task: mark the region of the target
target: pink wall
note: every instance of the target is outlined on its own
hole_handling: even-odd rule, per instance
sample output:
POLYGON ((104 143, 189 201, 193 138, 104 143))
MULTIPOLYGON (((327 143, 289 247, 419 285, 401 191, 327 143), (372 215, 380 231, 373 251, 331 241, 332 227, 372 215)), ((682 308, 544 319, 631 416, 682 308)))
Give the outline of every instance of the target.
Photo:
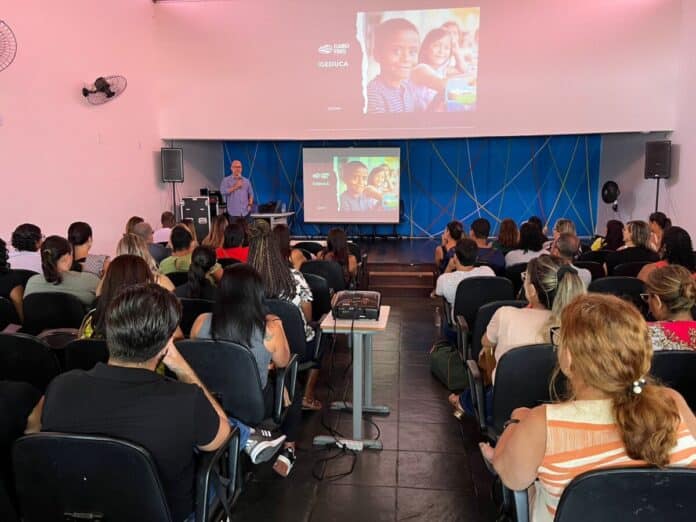
MULTIPOLYGON (((83 219, 93 225, 96 253, 112 253, 127 218, 135 213, 156 224, 162 211, 171 205, 171 191, 160 182, 159 150, 162 143, 159 138, 154 55, 154 6, 149 0, 123 0, 107 3, 90 0, 51 1, 24 0, 3 3, 1 16, 12 28, 18 40, 18 54, 13 64, 0 74, 0 168, 3 202, 0 236, 8 242, 13 228, 21 222, 37 223, 46 234, 66 234, 68 223, 83 219), (102 106, 90 106, 79 93, 84 83, 93 81, 98 75, 121 74, 128 78, 128 88, 120 97, 102 106)), ((198 170, 187 162, 187 183, 178 190, 180 194, 197 193, 202 180, 198 170)))

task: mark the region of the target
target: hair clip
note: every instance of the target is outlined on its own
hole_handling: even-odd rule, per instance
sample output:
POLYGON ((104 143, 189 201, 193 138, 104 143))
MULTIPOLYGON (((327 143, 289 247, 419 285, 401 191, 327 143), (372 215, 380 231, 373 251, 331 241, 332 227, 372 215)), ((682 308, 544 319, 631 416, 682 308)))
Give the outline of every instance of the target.
POLYGON ((644 386, 645 386, 646 382, 645 378, 641 378, 633 382, 632 392, 637 395, 641 393, 644 386))

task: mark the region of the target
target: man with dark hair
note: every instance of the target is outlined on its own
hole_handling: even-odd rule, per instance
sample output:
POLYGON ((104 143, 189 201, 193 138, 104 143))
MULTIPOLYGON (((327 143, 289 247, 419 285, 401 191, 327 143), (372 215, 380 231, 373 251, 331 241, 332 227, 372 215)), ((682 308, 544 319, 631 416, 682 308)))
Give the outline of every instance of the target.
MULTIPOLYGON (((165 275, 175 272, 187 272, 191 264, 192 253, 195 247, 192 235, 185 225, 177 225, 172 230, 170 238, 172 249, 171 255, 162 260, 159 265, 159 271, 165 275)), ((223 270, 219 262, 215 264, 206 275, 211 278, 211 283, 216 283, 221 279, 223 270)))
POLYGON ((578 275, 583 282, 586 288, 592 280, 591 272, 589 270, 577 267, 573 265, 573 261, 579 250, 580 244, 579 238, 574 234, 566 232, 560 234, 552 244, 550 254, 556 256, 561 259, 562 263, 571 266, 577 271, 578 275))
POLYGON ((155 284, 141 284, 127 288, 112 301, 107 312, 106 337, 110 356, 108 364, 99 363, 90 371, 75 370, 56 377, 46 391, 42 420, 43 430, 73 433, 105 435, 131 441, 146 448, 154 457, 174 521, 184 519, 193 512, 194 450, 213 451, 221 446, 231 431, 225 413, 177 350, 173 342, 173 334, 181 317, 181 305, 173 294, 155 284), (160 375, 156 370, 161 363, 177 376, 177 381, 160 375))
POLYGON ((163 243, 165 244, 169 242, 169 240, 172 228, 176 225, 176 219, 173 213, 169 211, 166 211, 161 214, 161 228, 160 228, 153 232, 153 243, 163 243))
POLYGON ((440 275, 437 280, 436 287, 431 296, 443 296, 453 308, 456 295, 457 287, 462 280, 472 277, 491 276, 495 276, 495 272, 488 266, 475 267, 477 257, 478 249, 476 242, 468 238, 458 240, 454 249, 455 254, 452 260, 455 270, 451 272, 440 275))
POLYGON ((488 220, 484 218, 478 218, 472 223, 469 235, 471 239, 475 241, 478 247, 477 262, 491 266, 494 270, 502 271, 505 266, 505 260, 502 252, 492 247, 488 240, 490 232, 490 224, 488 220))
POLYGON ((9 253, 9 261, 12 269, 19 269, 30 270, 38 273, 42 273, 41 258, 39 249, 43 240, 43 236, 40 228, 33 224, 26 223, 18 226, 14 231, 11 238, 11 243, 15 250, 9 253))
POLYGON ((441 244, 436 248, 435 255, 435 263, 438 268, 439 273, 443 273, 446 271, 454 271, 454 265, 449 263, 454 256, 456 243, 463 235, 463 224, 459 221, 455 220, 448 223, 446 226, 441 238, 441 244))

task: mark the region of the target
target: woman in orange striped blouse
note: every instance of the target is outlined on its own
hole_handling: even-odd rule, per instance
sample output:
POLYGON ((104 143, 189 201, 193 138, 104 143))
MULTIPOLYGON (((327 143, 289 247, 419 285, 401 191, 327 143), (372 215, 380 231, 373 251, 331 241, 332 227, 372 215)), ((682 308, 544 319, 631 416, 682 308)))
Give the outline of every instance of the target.
POLYGON ((532 521, 552 521, 563 490, 575 476, 593 469, 642 465, 696 467, 696 419, 681 395, 673 390, 654 384, 648 375, 652 356, 651 343, 646 323, 636 308, 617 297, 595 294, 577 297, 564 310, 561 317, 562 328, 552 336, 558 340, 558 366, 570 383, 571 399, 530 409, 522 408, 513 411, 511 422, 494 448, 482 443, 481 448, 484 457, 490 460, 506 486, 517 491, 533 485, 532 521))

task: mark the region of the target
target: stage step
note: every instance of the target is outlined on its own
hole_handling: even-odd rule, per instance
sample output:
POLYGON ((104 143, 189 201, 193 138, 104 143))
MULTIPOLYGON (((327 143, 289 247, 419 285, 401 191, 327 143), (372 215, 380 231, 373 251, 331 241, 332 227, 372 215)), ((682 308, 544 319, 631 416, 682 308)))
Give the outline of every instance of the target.
POLYGON ((428 296, 435 286, 434 265, 430 264, 404 263, 369 263, 367 268, 369 289, 381 292, 385 296, 428 296))

